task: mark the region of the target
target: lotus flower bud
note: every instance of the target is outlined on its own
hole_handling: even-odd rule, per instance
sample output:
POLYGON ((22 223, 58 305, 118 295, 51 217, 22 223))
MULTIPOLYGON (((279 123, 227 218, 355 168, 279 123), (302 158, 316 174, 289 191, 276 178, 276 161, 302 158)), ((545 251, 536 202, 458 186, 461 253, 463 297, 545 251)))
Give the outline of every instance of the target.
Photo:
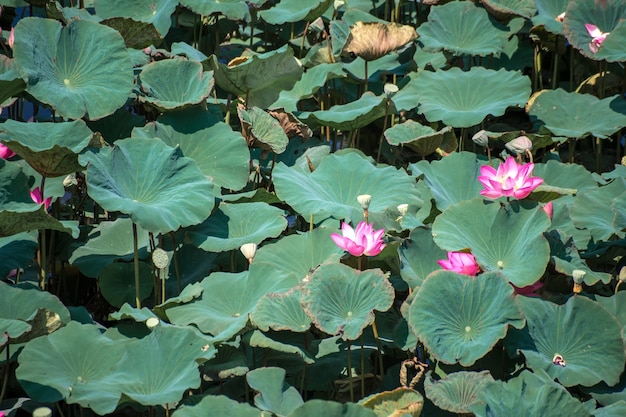
POLYGON ((519 154, 524 154, 528 151, 532 150, 532 141, 526 136, 521 136, 512 140, 505 144, 506 149, 512 153, 519 154))
POLYGON ((483 147, 487 147, 488 145, 488 141, 489 139, 486 131, 485 130, 481 130, 472 136, 472 140, 478 145, 483 147))
POLYGON ((154 317, 151 317, 147 319, 145 323, 146 325, 149 329, 153 329, 155 327, 160 324, 160 320, 158 318, 154 317))
POLYGON ((248 261, 250 264, 252 263, 256 253, 257 249, 257 244, 253 243, 248 243, 241 246, 240 250, 244 256, 248 261))
POLYGON ((618 277, 618 279, 622 282, 626 282, 626 266, 623 266, 620 271, 618 277))
POLYGON ((574 285, 573 292, 577 294, 581 292, 582 292, 582 285, 586 272, 582 270, 573 270, 572 272, 572 276, 574 283, 574 285))
POLYGON ((160 248, 155 248, 155 249, 152 253, 152 261, 156 268, 160 269, 164 269, 168 266, 169 260, 169 258, 166 251, 160 248))
POLYGON ((387 82, 384 86, 384 92, 387 98, 390 98, 394 96, 399 90, 398 86, 394 84, 388 83, 387 82))
POLYGON ((407 214, 409 205, 407 204, 401 204, 397 206, 397 210, 400 212, 401 216, 405 216, 407 214))
POLYGON ((365 194, 357 196, 357 199, 360 205, 363 210, 368 210, 372 197, 372 196, 368 194, 365 194))

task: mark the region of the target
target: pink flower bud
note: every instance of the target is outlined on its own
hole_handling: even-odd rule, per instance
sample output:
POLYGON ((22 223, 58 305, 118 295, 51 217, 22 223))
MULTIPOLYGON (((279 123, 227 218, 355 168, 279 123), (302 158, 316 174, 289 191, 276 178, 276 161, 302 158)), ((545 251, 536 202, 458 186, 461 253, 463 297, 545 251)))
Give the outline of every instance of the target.
POLYGON ((551 201, 546 204, 542 206, 542 208, 551 220, 553 219, 553 205, 552 201, 551 201))
POLYGON ((8 44, 10 48, 13 48, 14 42, 14 29, 12 26, 8 40, 8 44))
POLYGON ((4 159, 8 159, 14 156, 15 154, 14 152, 10 150, 7 146, 1 143, 0 144, 0 158, 4 159))
POLYGON ((38 204, 44 204, 47 211, 51 203, 52 199, 52 197, 48 197, 48 198, 44 200, 39 187, 38 187, 33 190, 32 190, 30 194, 33 201, 38 204))

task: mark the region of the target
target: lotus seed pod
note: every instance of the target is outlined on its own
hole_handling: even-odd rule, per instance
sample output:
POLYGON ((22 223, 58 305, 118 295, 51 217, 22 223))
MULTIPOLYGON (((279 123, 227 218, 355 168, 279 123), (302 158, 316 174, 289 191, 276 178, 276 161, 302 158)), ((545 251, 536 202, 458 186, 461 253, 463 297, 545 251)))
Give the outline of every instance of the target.
POLYGON ((532 150, 532 141, 526 136, 521 136, 512 140, 505 144, 505 148, 512 153, 517 154, 525 154, 527 150, 532 150))
POLYGON ((485 130, 481 130, 472 136, 472 140, 478 145, 483 147, 487 147, 488 145, 488 141, 489 139, 486 131, 485 130))
POLYGON ((363 210, 368 210, 372 197, 372 196, 368 194, 365 194, 357 196, 357 199, 359 203, 363 210))
POLYGON ((253 243, 246 243, 240 247, 240 250, 249 263, 252 263, 253 260, 257 250, 257 244, 253 243))
POLYGON ((626 266, 623 266, 620 270, 618 277, 619 280, 623 282, 626 282, 626 266))
POLYGON ((38 407, 32 412, 32 416, 35 417, 51 417, 52 415, 52 411, 50 408, 46 407, 38 407))
POLYGON ((169 258, 166 251, 160 248, 156 248, 152 253, 152 261, 156 268, 160 269, 164 269, 168 266, 169 260, 169 258))
POLYGON ((586 272, 582 270, 575 270, 572 272, 572 276, 574 283, 574 285, 573 292, 577 294, 581 292, 582 292, 582 283, 586 274, 586 272))
POLYGON ((388 83, 384 85, 384 92, 387 98, 390 98, 394 96, 399 90, 398 86, 394 84, 388 83))
POLYGON ((401 204, 397 206, 397 210, 400 212, 401 216, 405 216, 407 214, 409 205, 407 204, 401 204))
POLYGON ((148 328, 151 329, 152 329, 158 325, 159 325, 160 321, 158 318, 154 317, 151 317, 147 319, 145 323, 148 328))

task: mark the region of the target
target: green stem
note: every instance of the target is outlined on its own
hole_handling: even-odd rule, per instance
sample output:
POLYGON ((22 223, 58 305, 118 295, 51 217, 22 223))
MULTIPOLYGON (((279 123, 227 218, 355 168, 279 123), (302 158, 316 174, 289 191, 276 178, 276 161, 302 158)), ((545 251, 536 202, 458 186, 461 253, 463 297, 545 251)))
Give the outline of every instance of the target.
POLYGON ((179 295, 182 289, 181 278, 181 276, 179 267, 178 256, 178 250, 175 235, 176 234, 172 231, 170 234, 172 240, 173 246, 173 257, 175 269, 176 276, 177 280, 177 285, 178 293, 179 295))
MULTIPOLYGON (((10 374, 10 344, 7 342, 6 346, 5 344, 6 357, 3 371, 4 371, 3 379, 2 388, 0 392, 0 404, 4 398, 8 386, 8 382, 10 374)), ((6 337, 8 341, 8 335, 5 331, 6 337)))
POLYGON ((557 34, 555 42, 555 48, 553 60, 553 65, 552 84, 552 88, 553 90, 557 88, 558 66, 559 56, 558 51, 558 47, 559 37, 557 34))
POLYGON ((354 403, 354 394, 352 376, 351 350, 351 342, 352 341, 348 340, 347 355, 347 373, 349 386, 350 394, 350 401, 354 403))
POLYGON ((133 221, 132 226, 133 239, 134 257, 134 267, 135 279, 136 301, 136 308, 141 309, 140 288, 139 262, 138 245, 138 239, 137 226, 133 221))
POLYGON ((384 137, 384 133, 387 128, 387 122, 389 111, 390 101, 392 100, 388 99, 387 99, 386 103, 384 120, 383 123, 383 127, 379 140, 379 145, 377 154, 376 163, 380 163, 380 159, 383 142, 384 137))
POLYGON ((602 147, 602 139, 597 137, 595 139, 595 158, 596 172, 599 174, 601 171, 601 167, 602 147))
POLYGON ((368 62, 369 61, 365 60, 364 69, 364 76, 365 78, 364 89, 363 93, 364 92, 368 91, 368 62))
POLYGON ((361 394, 361 398, 365 398, 365 384, 364 371, 365 367, 364 346, 363 336, 361 333, 360 342, 361 347, 360 358, 361 361, 360 366, 360 376, 361 394))
POLYGON ((382 381, 384 377, 384 366, 382 356, 382 352, 380 340, 375 319, 374 320, 372 324, 372 328, 377 347, 378 361, 379 365, 380 379, 382 381))

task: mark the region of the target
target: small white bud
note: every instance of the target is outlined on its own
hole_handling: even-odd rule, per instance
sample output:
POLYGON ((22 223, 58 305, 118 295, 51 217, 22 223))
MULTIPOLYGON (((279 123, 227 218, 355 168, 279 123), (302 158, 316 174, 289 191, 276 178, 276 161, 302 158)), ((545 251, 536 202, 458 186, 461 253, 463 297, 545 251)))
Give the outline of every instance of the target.
POLYGON ((397 206, 397 210, 400 212, 401 216, 405 216, 407 214, 409 205, 407 204, 401 204, 397 206))
POLYGON ((246 243, 240 247, 240 250, 249 263, 251 263, 255 256, 257 249, 257 244, 253 243, 246 243))

